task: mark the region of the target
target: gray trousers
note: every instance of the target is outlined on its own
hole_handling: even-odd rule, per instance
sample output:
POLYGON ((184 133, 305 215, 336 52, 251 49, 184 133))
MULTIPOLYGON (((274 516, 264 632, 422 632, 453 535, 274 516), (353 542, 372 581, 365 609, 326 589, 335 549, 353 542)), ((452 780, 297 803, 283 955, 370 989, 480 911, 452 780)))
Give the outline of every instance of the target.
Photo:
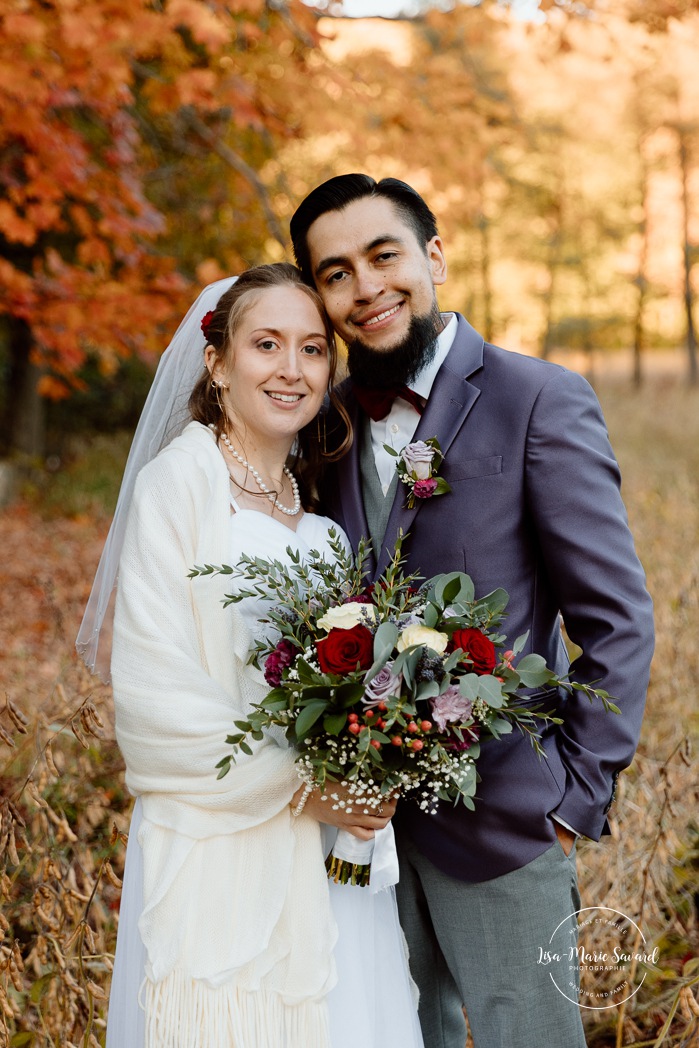
MULTIPOLYGON (((567 857, 558 842, 528 865, 503 876, 476 884, 459 881, 441 872, 406 839, 399 841, 400 879, 397 889, 400 918, 409 945, 411 972, 420 990, 420 1019, 426 1048, 464 1048, 466 1040, 465 1006, 476 1048, 586 1048, 579 1007, 558 992, 551 976, 551 965, 541 964, 539 948, 546 949, 557 924, 580 908, 574 851, 567 857)), ((566 960, 554 974, 559 987, 571 982, 566 960)))

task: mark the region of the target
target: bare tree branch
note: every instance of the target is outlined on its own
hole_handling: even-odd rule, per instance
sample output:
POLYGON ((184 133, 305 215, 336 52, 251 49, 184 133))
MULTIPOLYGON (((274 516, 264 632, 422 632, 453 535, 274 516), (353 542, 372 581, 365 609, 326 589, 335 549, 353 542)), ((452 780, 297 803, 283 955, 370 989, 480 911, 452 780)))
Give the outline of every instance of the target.
MULTIPOLYGON (((180 111, 180 116, 188 123, 190 127, 222 160, 245 178, 254 189, 260 201, 268 228, 271 234, 286 252, 287 240, 272 208, 267 190, 252 167, 230 147, 220 140, 216 133, 211 130, 192 108, 186 107, 180 111)), ((163 82, 163 78, 135 59, 131 59, 131 67, 139 76, 163 82)))
POLYGON ((192 128, 207 145, 225 162, 245 178, 252 186, 257 194, 261 204, 269 230, 281 246, 286 250, 287 242, 270 202, 267 190, 252 167, 232 149, 218 138, 215 132, 210 129, 194 111, 186 110, 184 115, 192 128))

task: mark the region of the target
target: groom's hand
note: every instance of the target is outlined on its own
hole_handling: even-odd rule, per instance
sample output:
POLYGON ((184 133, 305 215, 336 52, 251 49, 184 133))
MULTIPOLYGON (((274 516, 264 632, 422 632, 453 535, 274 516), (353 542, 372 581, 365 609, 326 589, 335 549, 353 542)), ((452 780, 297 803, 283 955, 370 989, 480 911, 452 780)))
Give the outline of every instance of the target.
POLYGON ((577 839, 577 835, 573 833, 566 827, 565 827, 554 819, 554 825, 556 834, 565 854, 569 855, 572 849, 573 845, 577 839))
MULTIPOLYGON (((308 796, 303 811, 319 821, 345 830, 362 840, 371 840, 377 831, 386 827, 396 810, 397 798, 384 798, 378 808, 373 808, 357 801, 356 795, 351 794, 348 787, 344 787, 339 783, 327 783, 324 795, 317 788, 308 796)), ((292 799, 290 807, 294 808, 299 801, 304 788, 302 785, 292 799)))

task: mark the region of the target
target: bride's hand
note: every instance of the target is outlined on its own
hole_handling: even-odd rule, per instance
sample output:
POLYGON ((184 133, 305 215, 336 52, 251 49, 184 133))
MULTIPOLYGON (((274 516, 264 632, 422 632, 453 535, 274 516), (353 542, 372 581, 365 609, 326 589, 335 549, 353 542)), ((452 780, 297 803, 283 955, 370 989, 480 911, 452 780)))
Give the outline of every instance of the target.
MULTIPOLYGON (((328 783, 324 795, 316 788, 308 795, 303 808, 304 813, 312 816, 320 822, 338 827, 363 840, 371 840, 376 831, 385 827, 396 811, 397 797, 383 799, 378 808, 370 807, 357 800, 356 795, 351 794, 349 788, 338 783, 328 783), (364 815, 365 810, 370 813, 364 815)), ((300 801, 305 788, 302 784, 290 802, 293 810, 300 801)))

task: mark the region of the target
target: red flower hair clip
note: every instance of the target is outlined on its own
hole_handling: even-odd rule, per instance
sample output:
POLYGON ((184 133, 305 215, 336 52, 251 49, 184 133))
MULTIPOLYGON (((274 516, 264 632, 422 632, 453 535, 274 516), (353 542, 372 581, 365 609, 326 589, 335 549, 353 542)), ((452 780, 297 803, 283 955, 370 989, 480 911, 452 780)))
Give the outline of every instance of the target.
POLYGON ((211 323, 213 319, 214 315, 214 311, 210 309, 204 316, 201 321, 201 329, 203 333, 205 338, 209 341, 209 334, 211 323))

